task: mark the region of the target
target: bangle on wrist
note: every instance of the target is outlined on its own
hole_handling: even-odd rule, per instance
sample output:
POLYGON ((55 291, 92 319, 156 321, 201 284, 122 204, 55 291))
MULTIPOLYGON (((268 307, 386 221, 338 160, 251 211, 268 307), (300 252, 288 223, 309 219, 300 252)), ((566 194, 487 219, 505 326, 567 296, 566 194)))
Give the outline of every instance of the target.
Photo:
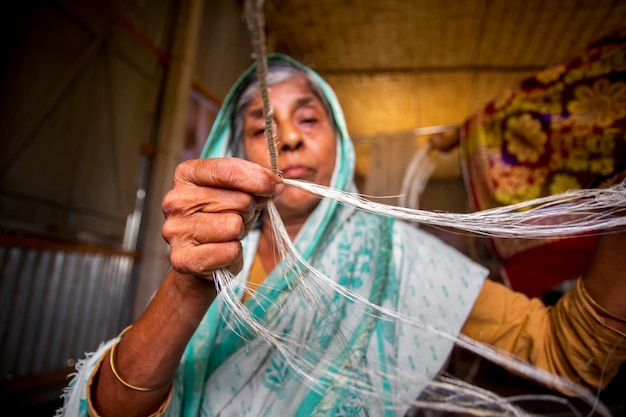
POLYGON ((164 387, 169 384, 162 384, 157 386, 151 387, 139 387, 131 384, 125 381, 119 374, 116 368, 115 363, 115 356, 118 344, 119 344, 123 336, 133 325, 129 325, 117 336, 118 340, 113 344, 109 356, 109 360, 111 369, 118 381, 128 388, 136 391, 143 392, 149 392, 157 390, 164 387))
POLYGON ((582 278, 578 280, 578 284, 580 292, 583 297, 592 307, 595 311, 607 317, 611 318, 624 324, 626 324, 626 318, 623 318, 616 315, 607 310, 596 302, 590 295, 587 291, 584 285, 582 278))

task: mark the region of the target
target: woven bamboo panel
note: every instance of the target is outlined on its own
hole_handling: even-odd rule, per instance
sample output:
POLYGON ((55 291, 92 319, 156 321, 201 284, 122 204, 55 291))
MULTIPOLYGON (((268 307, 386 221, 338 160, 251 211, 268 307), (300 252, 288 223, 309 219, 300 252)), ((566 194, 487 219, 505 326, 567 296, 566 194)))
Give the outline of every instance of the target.
POLYGON ((317 0, 269 0, 266 5, 266 27, 272 35, 275 50, 287 53, 314 67, 331 81, 347 109, 353 134, 358 136, 433 124, 459 122, 484 101, 490 98, 501 89, 528 74, 577 54, 590 42, 607 33, 626 25, 626 3, 607 0, 576 1, 566 0, 446 0, 436 1, 414 0, 317 0))
POLYGON ((368 0, 266 0, 266 26, 272 42, 271 49, 291 55, 316 69, 333 85, 344 108, 349 129, 353 137, 366 137, 384 133, 401 132, 424 126, 461 123, 480 107, 508 86, 556 62, 566 60, 578 54, 591 42, 611 32, 626 27, 626 1, 598 0, 368 0))

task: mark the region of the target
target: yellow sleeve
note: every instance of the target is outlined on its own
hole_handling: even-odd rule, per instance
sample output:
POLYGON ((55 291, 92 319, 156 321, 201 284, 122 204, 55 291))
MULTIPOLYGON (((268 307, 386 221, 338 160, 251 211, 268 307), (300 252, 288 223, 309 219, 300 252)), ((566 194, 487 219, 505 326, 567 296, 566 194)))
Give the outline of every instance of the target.
POLYGON ((262 262, 260 255, 257 253, 255 257, 248 277, 247 288, 242 298, 242 302, 245 303, 253 295, 257 288, 261 286, 268 274, 264 268, 262 262))
POLYGON ((582 296, 577 285, 565 294, 554 307, 546 307, 538 298, 530 299, 523 294, 514 292, 503 285, 487 279, 461 332, 465 335, 484 343, 490 344, 510 352, 542 369, 546 370, 575 382, 580 383, 596 388, 604 388, 617 373, 621 364, 626 362, 626 335, 604 325, 600 318, 582 296))

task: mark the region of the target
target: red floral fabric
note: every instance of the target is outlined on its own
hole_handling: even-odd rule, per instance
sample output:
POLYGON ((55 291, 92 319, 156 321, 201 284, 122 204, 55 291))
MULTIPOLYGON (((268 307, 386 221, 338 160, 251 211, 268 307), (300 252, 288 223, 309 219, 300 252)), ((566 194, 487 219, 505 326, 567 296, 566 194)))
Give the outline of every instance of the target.
MULTIPOLYGON (((475 209, 480 210, 524 201, 573 189, 601 186, 615 182, 618 175, 626 171, 626 31, 593 43, 582 55, 568 62, 552 66, 509 89, 464 123, 461 133, 461 157, 465 181, 475 209)), ((502 274, 511 287, 530 296, 540 295, 562 281, 577 278, 587 267, 595 239, 591 237, 575 237, 566 239, 536 240, 492 238, 491 242, 495 253, 502 262, 502 274)))

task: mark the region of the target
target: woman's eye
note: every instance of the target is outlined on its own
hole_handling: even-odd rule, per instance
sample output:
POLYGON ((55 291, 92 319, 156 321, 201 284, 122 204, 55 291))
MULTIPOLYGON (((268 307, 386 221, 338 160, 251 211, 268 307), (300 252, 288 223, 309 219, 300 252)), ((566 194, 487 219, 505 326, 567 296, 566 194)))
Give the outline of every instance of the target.
POLYGON ((265 131, 264 127, 263 129, 259 129, 254 131, 253 134, 253 136, 256 136, 263 135, 265 131))

